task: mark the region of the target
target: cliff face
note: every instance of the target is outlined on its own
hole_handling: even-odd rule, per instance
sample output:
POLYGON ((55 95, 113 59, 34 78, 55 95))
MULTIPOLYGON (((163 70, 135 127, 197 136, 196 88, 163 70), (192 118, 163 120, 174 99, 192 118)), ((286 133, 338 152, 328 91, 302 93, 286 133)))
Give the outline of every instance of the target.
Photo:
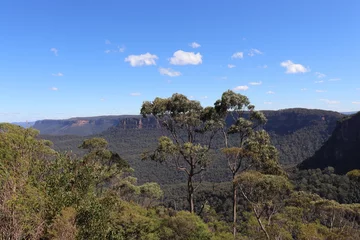
MULTIPOLYGON (((43 120, 35 122, 33 127, 39 130, 41 134, 50 135, 73 135, 84 136, 98 134, 112 127, 115 127, 119 129, 156 129, 160 126, 154 117, 143 118, 139 115, 121 115, 119 116, 105 116, 82 118, 77 118, 62 120, 43 120)), ((287 110, 271 111, 265 111, 263 112, 267 118, 268 122, 265 127, 266 130, 278 135, 286 135, 291 134, 301 129, 319 124, 326 124, 327 130, 330 134, 334 128, 337 120, 343 116, 339 113, 335 112, 319 110, 299 109, 285 109, 287 110)), ((227 121, 229 125, 233 120, 229 117, 227 121)))
POLYGON ((344 174, 353 169, 360 169, 360 112, 356 114, 343 120, 339 121, 333 133, 326 143, 317 151, 313 157, 307 159, 299 165, 299 169, 311 169, 318 168, 322 169, 331 166, 335 168, 335 172, 339 174, 344 174))
POLYGON ((112 127, 117 127, 123 129, 131 129, 156 128, 159 126, 154 118, 143 118, 140 116, 128 116, 124 115, 122 116, 106 116, 83 118, 77 118, 62 120, 44 120, 36 121, 33 127, 39 130, 41 134, 46 135, 69 135, 86 136, 91 135, 98 134, 112 127))

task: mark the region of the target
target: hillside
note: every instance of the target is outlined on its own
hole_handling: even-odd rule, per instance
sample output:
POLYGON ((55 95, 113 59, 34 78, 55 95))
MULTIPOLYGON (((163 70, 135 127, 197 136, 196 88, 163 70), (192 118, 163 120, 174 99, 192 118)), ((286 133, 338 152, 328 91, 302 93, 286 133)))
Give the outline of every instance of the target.
POLYGON ((36 121, 33 127, 41 132, 41 134, 50 135, 68 135, 87 136, 91 135, 98 134, 112 127, 117 126, 121 126, 126 129, 135 128, 142 128, 143 122, 145 127, 156 127, 156 123, 152 122, 148 119, 142 119, 138 116, 126 115, 121 115, 117 116, 106 116, 88 117, 74 118, 62 120, 44 120, 36 121))
MULTIPOLYGON (((268 119, 265 129, 270 133, 273 143, 278 149, 280 153, 280 162, 284 165, 294 165, 313 155, 329 137, 336 125, 336 121, 344 116, 335 112, 318 110, 300 109, 287 109, 279 111, 263 111, 268 119)), ((161 166, 152 162, 144 162, 140 160, 141 153, 155 148, 158 137, 166 134, 166 131, 158 127, 154 118, 148 118, 144 119, 139 116, 119 119, 119 125, 111 127, 105 131, 96 135, 105 138, 110 144, 111 150, 117 152, 125 159, 126 159, 135 170, 135 175, 142 181, 156 181, 162 183, 175 183, 181 181, 183 175, 169 169, 165 166, 161 166)), ((77 148, 84 138, 90 138, 90 136, 56 136, 45 135, 41 136, 52 141, 56 150, 65 151, 71 150, 79 154, 83 153, 77 148)), ((214 157, 214 161, 210 168, 216 169, 216 172, 205 176, 207 181, 220 182, 229 180, 227 172, 228 170, 225 161, 219 158, 214 157)), ((222 147, 222 143, 219 139, 218 144, 218 148, 222 147)), ((82 128, 76 128, 78 131, 82 128)))
POLYGON ((315 155, 307 159, 299 165, 299 169, 313 169, 318 168, 323 169, 329 166, 333 167, 336 173, 340 174, 344 174, 353 169, 360 169, 360 153, 359 149, 360 143, 360 113, 347 117, 340 121, 338 123, 332 135, 328 140, 315 154, 315 155))

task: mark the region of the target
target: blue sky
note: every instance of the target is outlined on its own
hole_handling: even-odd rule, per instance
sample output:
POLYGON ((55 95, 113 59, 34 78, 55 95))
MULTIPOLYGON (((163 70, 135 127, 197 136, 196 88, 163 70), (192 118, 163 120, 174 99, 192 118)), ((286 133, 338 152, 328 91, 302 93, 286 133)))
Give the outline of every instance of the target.
POLYGON ((356 0, 305 0, 299 1, 279 0, 271 1, 241 0, 231 1, 193 0, 171 1, 167 0, 149 1, 139 0, 135 1, 31 0, 1 0, 0 8, 0 121, 30 121, 40 119, 58 119, 80 116, 138 114, 143 101, 161 97, 167 97, 176 92, 182 93, 201 102, 205 106, 211 105, 228 89, 233 89, 248 96, 257 109, 278 109, 298 107, 328 109, 338 111, 355 111, 360 109, 360 81, 359 77, 360 63, 360 1, 356 0))

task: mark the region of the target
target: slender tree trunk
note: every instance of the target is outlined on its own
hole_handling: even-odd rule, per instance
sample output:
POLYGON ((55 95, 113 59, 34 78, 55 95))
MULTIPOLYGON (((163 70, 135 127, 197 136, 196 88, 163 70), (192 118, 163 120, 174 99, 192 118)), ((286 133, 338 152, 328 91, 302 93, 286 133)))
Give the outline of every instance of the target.
POLYGON ((194 189, 192 180, 193 174, 193 169, 191 169, 190 174, 188 176, 188 185, 187 183, 188 191, 188 196, 189 210, 192 214, 193 213, 195 212, 194 207, 194 189))
POLYGON ((236 227, 237 219, 237 192, 236 185, 234 181, 235 176, 233 173, 233 234, 234 238, 236 237, 236 233, 237 231, 236 227))
POLYGON ((258 222, 262 230, 265 234, 268 240, 270 240, 270 237, 267 231, 266 230, 266 229, 262 222, 260 218, 262 216, 259 216, 257 212, 255 207, 253 207, 253 210, 257 219, 258 222))

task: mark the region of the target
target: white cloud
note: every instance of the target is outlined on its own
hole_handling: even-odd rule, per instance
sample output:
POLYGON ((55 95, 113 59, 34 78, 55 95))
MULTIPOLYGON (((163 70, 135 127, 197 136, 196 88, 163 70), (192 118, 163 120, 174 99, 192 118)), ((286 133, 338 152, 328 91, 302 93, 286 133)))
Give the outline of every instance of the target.
POLYGON ((125 47, 123 46, 121 47, 119 46, 118 45, 116 50, 105 50, 104 52, 108 54, 109 53, 113 52, 114 53, 123 53, 125 51, 125 47))
POLYGON ((319 72, 315 72, 315 75, 319 78, 323 78, 327 76, 324 74, 319 72))
POLYGON ((181 72, 175 71, 169 68, 159 68, 159 71, 161 75, 166 75, 170 77, 177 77, 181 75, 181 72))
POLYGON ((245 91, 249 89, 249 87, 245 85, 243 86, 238 86, 233 89, 235 91, 245 91))
POLYGON ((136 67, 145 65, 149 66, 150 65, 156 65, 156 60, 159 58, 155 55, 151 54, 149 52, 144 54, 138 55, 129 55, 126 59, 125 57, 125 62, 129 62, 132 67, 136 67))
POLYGON ((317 93, 322 93, 326 92, 326 90, 316 90, 317 93))
POLYGON ((263 66, 258 66, 258 68, 262 68, 265 69, 269 67, 266 65, 261 65, 263 66))
POLYGON ((209 97, 207 96, 203 96, 202 99, 207 99, 209 97))
POLYGON ((271 91, 269 91, 265 93, 269 94, 275 94, 275 92, 271 91))
POLYGON ((262 81, 258 81, 260 82, 251 82, 248 84, 253 85, 261 85, 262 83, 262 81))
POLYGON ((105 44, 109 45, 110 44, 112 43, 108 40, 105 40, 105 44))
POLYGON ((142 94, 138 92, 133 92, 135 93, 130 93, 131 96, 140 96, 142 94))
POLYGON ((360 102, 359 101, 355 101, 353 102, 352 103, 352 104, 359 105, 360 105, 360 102))
POLYGON ((251 49, 248 54, 248 55, 252 57, 252 56, 257 55, 263 54, 260 50, 256 49, 251 49))
POLYGON ((235 57, 235 59, 239 58, 242 59, 244 54, 242 53, 244 52, 237 52, 235 53, 230 57, 234 59, 235 57))
POLYGON ((296 64, 289 60, 282 62, 280 65, 288 70, 285 72, 289 74, 304 73, 311 71, 309 70, 311 69, 307 68, 300 64, 296 64))
POLYGON ((56 87, 52 87, 51 90, 54 91, 58 91, 58 88, 56 87))
POLYGON ((103 98, 101 98, 100 101, 105 101, 105 99, 103 98))
POLYGON ((58 56, 58 49, 54 48, 51 48, 50 51, 54 53, 55 56, 58 56))
POLYGON ((271 102, 265 101, 264 104, 271 105, 273 103, 271 102))
POLYGON ((202 63, 202 55, 199 53, 190 52, 186 52, 181 50, 177 50, 170 59, 170 64, 175 65, 197 65, 202 63))
POLYGON ((309 89, 305 88, 303 88, 299 90, 303 91, 307 91, 309 89))
POLYGON ((227 64, 228 68, 232 69, 230 68, 235 68, 236 66, 232 64, 228 64, 228 66, 227 64))
POLYGON ((324 99, 320 99, 320 101, 322 101, 328 104, 338 104, 341 102, 334 100, 324 99))
POLYGON ((118 51, 118 52, 123 53, 125 51, 125 47, 123 45, 122 47, 118 46, 117 45, 118 51))
POLYGON ((324 81, 322 80, 320 80, 318 81, 313 82, 317 84, 320 83, 324 83, 324 81))
POLYGON ((63 73, 59 72, 60 73, 52 74, 52 76, 60 77, 64 76, 63 73))
POLYGON ((202 46, 198 43, 194 42, 193 42, 190 44, 188 45, 191 46, 193 48, 198 48, 202 46))
POLYGON ((342 79, 338 78, 332 78, 334 79, 329 79, 329 81, 340 81, 342 79))

